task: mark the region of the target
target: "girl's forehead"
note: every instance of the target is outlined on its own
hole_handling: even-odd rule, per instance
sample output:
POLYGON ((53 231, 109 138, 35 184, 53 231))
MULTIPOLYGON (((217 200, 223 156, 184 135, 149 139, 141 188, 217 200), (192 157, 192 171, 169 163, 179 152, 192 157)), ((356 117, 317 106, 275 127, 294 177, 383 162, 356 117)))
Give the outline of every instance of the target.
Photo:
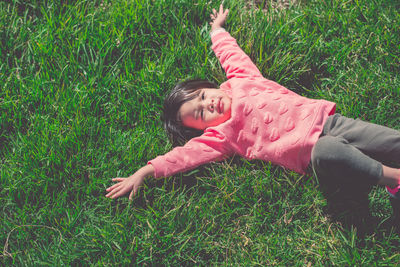
POLYGON ((189 108, 192 104, 194 98, 189 98, 185 101, 183 101, 183 102, 179 108, 176 115, 177 115, 177 119, 178 121, 182 121, 183 117, 187 116, 189 108))
POLYGON ((182 104, 178 111, 178 113, 181 119, 184 117, 185 117, 192 114, 194 109, 195 109, 195 102, 194 104, 195 99, 192 99, 187 101, 182 104))
POLYGON ((200 94, 200 93, 202 89, 203 88, 200 88, 198 89, 188 93, 187 96, 190 97, 194 97, 200 94))
POLYGON ((184 126, 192 128, 196 128, 197 125, 198 127, 200 122, 199 120, 197 110, 198 110, 195 101, 194 103, 194 99, 184 103, 180 108, 179 112, 178 110, 178 115, 180 120, 184 126))

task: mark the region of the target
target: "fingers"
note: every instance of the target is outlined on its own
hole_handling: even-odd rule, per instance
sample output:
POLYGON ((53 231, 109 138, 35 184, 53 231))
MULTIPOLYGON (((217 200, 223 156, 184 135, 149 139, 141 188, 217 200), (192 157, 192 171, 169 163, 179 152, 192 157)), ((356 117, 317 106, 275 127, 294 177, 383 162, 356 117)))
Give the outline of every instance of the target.
POLYGON ((134 187, 129 196, 129 200, 132 200, 133 199, 133 195, 134 197, 137 193, 138 189, 138 187, 134 186, 134 187))
MULTIPOLYGON (((123 186, 120 186, 113 189, 113 190, 106 195, 106 197, 113 199, 120 197, 126 194, 127 193, 123 186)), ((132 200, 135 195, 137 194, 138 189, 139 188, 135 186, 134 188, 129 195, 129 200, 132 200)))
POLYGON ((223 10, 223 5, 221 4, 219 8, 219 10, 217 13, 216 9, 213 8, 211 13, 210 16, 212 20, 216 20, 219 16, 226 17, 228 15, 229 11, 229 9, 223 10))
POLYGON ((107 193, 108 192, 112 190, 120 185, 120 183, 116 183, 118 184, 115 184, 106 189, 107 193))
POLYGON ((119 197, 123 195, 120 191, 118 192, 117 192, 114 194, 109 196, 109 198, 114 199, 119 197))
POLYGON ((123 189, 122 191, 119 187, 118 189, 114 190, 105 196, 112 199, 113 199, 117 198, 125 194, 126 192, 125 193, 123 189))
POLYGON ((110 191, 117 187, 122 182, 126 179, 124 178, 113 178, 112 181, 117 182, 119 182, 115 184, 106 189, 106 191, 110 191))
POLYGON ((106 189, 106 192, 107 190, 108 194, 106 194, 106 197, 112 198, 119 197, 116 194, 122 190, 123 190, 123 181, 126 179, 124 178, 113 178, 112 181, 117 182, 119 182, 115 184, 106 189))
POLYGON ((138 190, 138 186, 134 185, 132 189, 129 189, 129 187, 126 183, 127 179, 125 178, 114 178, 111 180, 118 183, 116 183, 105 190, 108 192, 105 196, 105 197, 113 199, 120 197, 131 191, 129 195, 129 199, 132 200, 133 196, 135 196, 138 190))
POLYGON ((212 14, 210 14, 211 19, 214 20, 217 18, 217 13, 215 9, 213 9, 212 12, 212 14))
POLYGON ((108 193, 106 196, 107 197, 113 198, 111 197, 113 196, 121 190, 121 185, 119 184, 115 185, 114 184, 113 188, 108 189, 110 190, 107 189, 108 193))

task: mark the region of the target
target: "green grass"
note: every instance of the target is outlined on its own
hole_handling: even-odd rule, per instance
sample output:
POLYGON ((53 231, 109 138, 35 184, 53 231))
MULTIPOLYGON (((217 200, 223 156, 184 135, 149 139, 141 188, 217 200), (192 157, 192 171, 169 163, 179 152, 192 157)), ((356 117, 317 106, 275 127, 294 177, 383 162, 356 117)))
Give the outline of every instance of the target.
MULTIPOLYGON (((378 265, 391 265, 400 263, 399 234, 392 228, 393 212, 388 198, 382 188, 374 188, 369 195, 369 202, 361 204, 372 214, 352 221, 352 214, 342 214, 331 208, 331 198, 325 194, 315 177, 304 177, 264 162, 235 159, 202 167, 189 173, 162 180, 149 179, 132 203, 126 197, 113 201, 104 197, 106 187, 110 186, 112 177, 130 175, 149 160, 168 151, 171 147, 162 128, 160 117, 163 97, 176 82, 193 77, 206 78, 221 84, 226 78, 210 47, 209 28, 209 13, 219 2, 179 0, 95 1, 79 0, 59 4, 43 1, 0 3, 0 216, 1 220, 0 243, 2 265, 115 265, 119 264, 158 265, 378 265)), ((396 1, 302 1, 283 9, 274 8, 264 1, 226 1, 225 5, 230 11, 227 28, 258 66, 265 77, 276 81, 302 95, 334 101, 343 115, 366 120, 400 129, 400 4, 396 1)), ((359 205, 350 200, 343 205, 361 210, 359 205)))

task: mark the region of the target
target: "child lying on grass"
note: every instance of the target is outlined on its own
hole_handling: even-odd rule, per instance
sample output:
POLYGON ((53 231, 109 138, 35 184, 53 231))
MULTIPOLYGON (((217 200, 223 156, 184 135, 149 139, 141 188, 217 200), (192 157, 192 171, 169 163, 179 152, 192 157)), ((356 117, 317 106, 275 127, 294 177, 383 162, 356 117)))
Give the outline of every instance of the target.
POLYGON ((129 199, 134 196, 145 178, 151 176, 156 178, 169 176, 192 169, 200 165, 238 154, 248 159, 259 159, 272 162, 302 174, 311 174, 313 169, 317 176, 332 179, 346 178, 359 179, 364 183, 384 185, 392 197, 399 199, 400 170, 383 165, 382 161, 393 161, 400 164, 400 132, 386 127, 347 118, 335 113, 336 104, 325 100, 317 100, 303 97, 274 82, 264 78, 253 62, 238 46, 235 39, 222 28, 229 12, 221 5, 218 12, 213 8, 211 30, 212 47, 227 75, 227 81, 218 86, 211 82, 199 80, 186 81, 177 85, 165 99, 164 108, 165 127, 174 144, 182 144, 169 152, 150 161, 131 176, 127 178, 115 178, 111 180, 117 183, 106 189, 107 197, 115 199, 130 192, 129 199))

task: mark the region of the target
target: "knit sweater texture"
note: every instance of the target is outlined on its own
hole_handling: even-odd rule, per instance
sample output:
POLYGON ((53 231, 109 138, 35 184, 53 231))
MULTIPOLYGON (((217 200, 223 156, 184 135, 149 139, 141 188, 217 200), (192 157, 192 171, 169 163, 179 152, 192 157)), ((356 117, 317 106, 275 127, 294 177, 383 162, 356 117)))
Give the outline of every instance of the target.
POLYGON ((153 165, 155 172, 155 178, 170 176, 176 173, 190 170, 200 165, 228 157, 237 154, 249 159, 258 159, 271 162, 302 174, 306 173, 306 170, 311 158, 311 152, 321 133, 326 119, 335 112, 336 104, 325 100, 310 99, 299 95, 276 83, 263 77, 259 70, 249 57, 239 48, 235 39, 227 32, 220 32, 212 36, 212 48, 226 73, 228 80, 220 85, 220 89, 225 91, 232 98, 231 109, 231 118, 219 125, 205 129, 203 134, 188 141, 184 146, 176 147, 171 151, 148 162, 153 165))

